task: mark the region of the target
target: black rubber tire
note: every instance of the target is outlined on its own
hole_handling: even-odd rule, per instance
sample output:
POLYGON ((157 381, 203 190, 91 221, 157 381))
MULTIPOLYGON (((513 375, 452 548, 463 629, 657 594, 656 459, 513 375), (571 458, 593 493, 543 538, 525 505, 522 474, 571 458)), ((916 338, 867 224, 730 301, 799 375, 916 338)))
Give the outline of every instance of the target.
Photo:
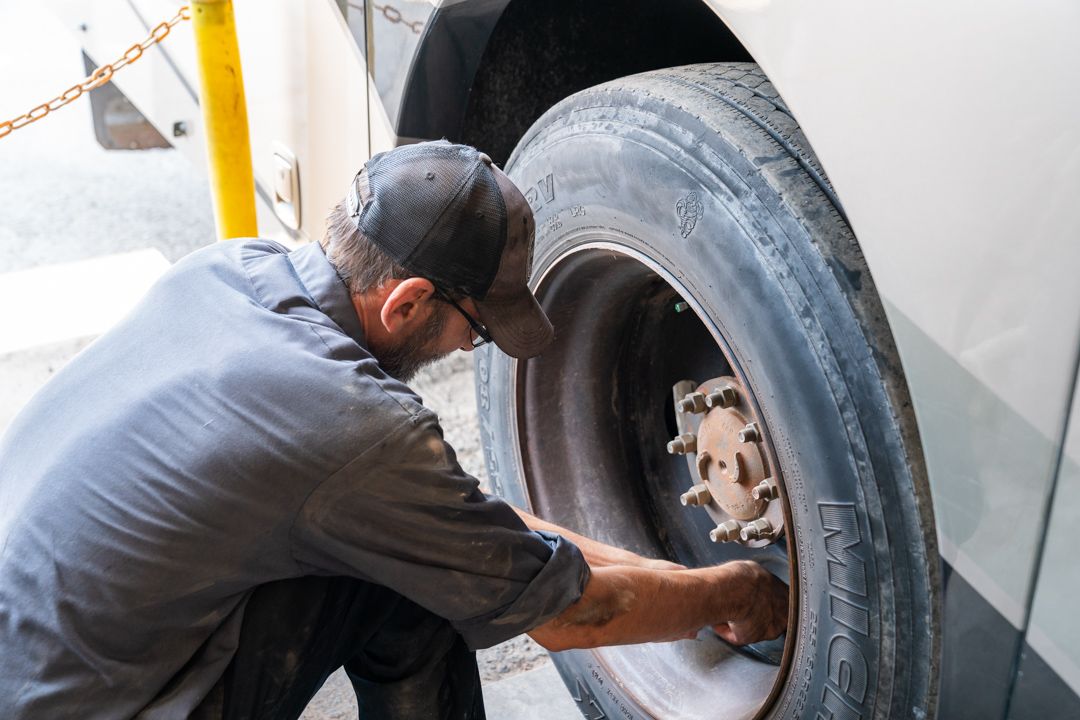
MULTIPOLYGON (((597 232, 668 271, 703 322, 719 332, 738 361, 771 433, 791 508, 798 573, 798 612, 793 659, 782 688, 765 710, 769 718, 924 718, 934 716, 939 649, 937 551, 921 452, 901 366, 868 269, 831 187, 800 129, 771 84, 754 63, 722 63, 675 68, 625 78, 575 94, 548 111, 522 139, 506 168, 533 204, 537 225, 534 284, 562 257, 597 232)), ((575 313, 608 313, 613 325, 634 314, 632 297, 613 298, 609 307, 594 287, 579 288, 587 303, 570 310, 551 299, 574 291, 540 286, 537 293, 555 320, 559 343, 581 343, 563 356, 558 348, 523 364, 485 347, 477 355, 478 398, 488 471, 495 489, 510 500, 584 532, 598 513, 621 514, 603 496, 604 458, 563 458, 570 472, 592 473, 571 503, 561 499, 529 470, 546 461, 522 450, 517 428, 539 412, 570 414, 571 395, 549 382, 549 400, 532 399, 520 378, 529 365, 589 352, 588 343, 570 333, 575 313)), ((561 653, 554 660, 586 717, 656 717, 641 699, 649 693, 612 676, 590 651, 561 653)), ((662 338, 631 352, 664 353, 662 338)), ((562 383, 591 382, 568 370, 562 383)), ((618 542, 619 531, 597 532, 618 542)))

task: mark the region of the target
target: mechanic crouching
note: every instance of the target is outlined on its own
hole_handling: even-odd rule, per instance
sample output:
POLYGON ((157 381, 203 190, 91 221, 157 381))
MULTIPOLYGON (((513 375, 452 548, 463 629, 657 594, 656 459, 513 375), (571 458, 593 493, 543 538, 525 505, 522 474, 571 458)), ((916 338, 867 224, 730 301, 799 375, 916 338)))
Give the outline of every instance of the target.
POLYGON ((345 667, 365 719, 484 718, 475 651, 526 632, 549 650, 680 639, 708 625, 733 644, 774 638, 786 629, 787 586, 749 561, 690 570, 583 538, 483 494, 444 441, 437 418, 404 383, 425 363, 491 341, 516 358, 537 356, 553 339, 553 328, 527 286, 534 230, 531 209, 510 179, 473 148, 441 142, 412 145, 375 156, 355 178, 345 200, 332 211, 324 241, 293 251, 264 240, 236 240, 197 251, 174 266, 127 318, 74 359, 25 407, 0 445, 0 718, 297 718, 330 673, 345 667))

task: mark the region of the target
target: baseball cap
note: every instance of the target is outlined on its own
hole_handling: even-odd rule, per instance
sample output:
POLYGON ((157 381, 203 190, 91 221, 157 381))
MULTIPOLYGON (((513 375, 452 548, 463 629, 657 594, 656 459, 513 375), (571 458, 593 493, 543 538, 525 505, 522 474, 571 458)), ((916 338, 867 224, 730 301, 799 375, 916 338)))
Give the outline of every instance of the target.
POLYGON ((497 169, 487 155, 469 146, 436 141, 404 146, 373 156, 355 178, 347 199, 348 210, 360 232, 402 267, 431 281, 442 291, 470 297, 496 345, 513 358, 535 357, 554 339, 553 327, 526 283, 531 271, 534 224, 532 211, 521 192, 506 175, 497 169))

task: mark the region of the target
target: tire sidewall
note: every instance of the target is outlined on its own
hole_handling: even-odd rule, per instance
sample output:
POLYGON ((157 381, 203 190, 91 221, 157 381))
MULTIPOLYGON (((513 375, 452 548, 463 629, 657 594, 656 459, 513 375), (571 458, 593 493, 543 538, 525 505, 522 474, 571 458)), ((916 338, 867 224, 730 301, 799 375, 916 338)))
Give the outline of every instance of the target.
MULTIPOLYGON (((564 254, 600 235, 667 268, 696 313, 729 347, 756 398, 776 452, 795 528, 799 602, 793 661, 769 717, 869 718, 880 699, 883 659, 891 655, 896 638, 882 635, 893 599, 882 529, 884 522, 868 454, 849 431, 859 414, 827 356, 851 342, 850 318, 821 317, 821 308, 836 306, 826 266, 808 266, 797 243, 812 244, 805 228, 735 143, 718 134, 704 147, 691 122, 665 122, 663 106, 642 108, 640 97, 609 97, 605 103, 543 121, 512 157, 508 171, 533 206, 537 227, 534 278, 538 278, 564 254)), ((516 505, 530 507, 517 448, 514 396, 518 362, 486 347, 476 357, 480 424, 488 472, 494 491, 516 505)), ((589 651, 574 651, 556 656, 558 668, 583 709, 592 704, 610 717, 651 717, 589 651)))

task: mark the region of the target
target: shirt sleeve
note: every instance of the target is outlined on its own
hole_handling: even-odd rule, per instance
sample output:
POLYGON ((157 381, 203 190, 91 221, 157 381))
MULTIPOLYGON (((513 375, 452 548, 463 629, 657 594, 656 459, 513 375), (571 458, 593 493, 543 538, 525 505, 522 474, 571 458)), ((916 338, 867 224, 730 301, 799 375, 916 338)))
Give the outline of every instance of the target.
POLYGON ((545 623, 579 599, 589 578, 589 568, 576 545, 558 535, 530 531, 506 502, 480 493, 477 480, 462 470, 451 447, 445 443, 435 415, 426 409, 413 416, 390 435, 320 484, 304 503, 292 528, 293 557, 308 571, 352 576, 388 587, 421 606, 451 622, 472 649, 486 648, 545 623))

